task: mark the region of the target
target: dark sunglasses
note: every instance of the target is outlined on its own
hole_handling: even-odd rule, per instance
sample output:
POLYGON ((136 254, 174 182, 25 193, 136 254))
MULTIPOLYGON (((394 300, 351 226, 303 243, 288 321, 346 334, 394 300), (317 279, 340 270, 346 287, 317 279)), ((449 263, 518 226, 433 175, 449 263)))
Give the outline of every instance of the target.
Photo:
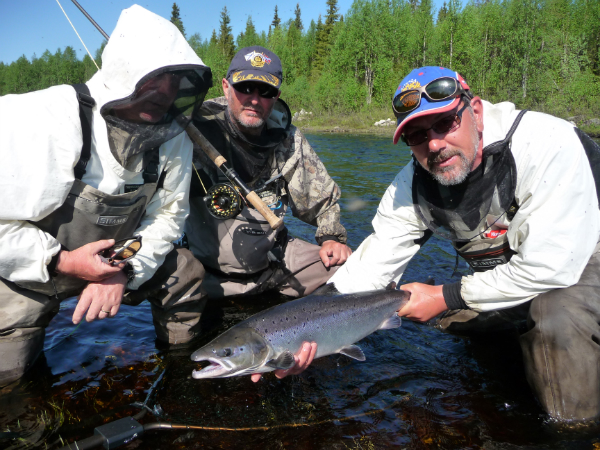
POLYGON ((445 134, 455 130, 461 125, 461 118, 459 114, 455 114, 443 118, 433 124, 430 128, 417 130, 411 133, 403 134, 402 133, 401 140, 409 146, 416 146, 428 140, 427 132, 431 129, 439 134, 445 134))
POLYGON ((400 93, 394 97, 392 104, 394 114, 399 118, 419 107, 421 102, 422 95, 424 95, 431 101, 441 101, 465 95, 470 98, 469 94, 456 79, 448 77, 444 77, 432 81, 425 86, 414 89, 407 90, 400 93))
POLYGON ((258 95, 263 98, 267 99, 271 99, 276 97, 279 92, 277 88, 264 83, 255 82, 251 81, 246 81, 238 83, 232 85, 235 90, 243 94, 248 95, 252 94, 257 88, 258 92, 258 95))
POLYGON ((142 245, 141 241, 143 236, 134 236, 128 238, 122 239, 118 241, 111 247, 102 251, 98 255, 103 262, 115 266, 127 261, 134 257, 140 249, 142 245))

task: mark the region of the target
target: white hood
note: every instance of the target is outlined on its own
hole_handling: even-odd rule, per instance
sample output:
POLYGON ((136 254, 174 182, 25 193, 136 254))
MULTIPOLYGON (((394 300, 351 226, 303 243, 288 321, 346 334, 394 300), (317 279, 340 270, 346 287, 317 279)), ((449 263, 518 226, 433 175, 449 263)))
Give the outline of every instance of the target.
POLYGON ((137 5, 134 5, 122 12, 115 28, 102 54, 102 68, 86 83, 93 89, 92 94, 100 108, 109 101, 122 99, 133 94, 137 85, 144 76, 159 69, 169 66, 187 66, 194 65, 201 69, 207 68, 199 58, 173 23, 137 5))

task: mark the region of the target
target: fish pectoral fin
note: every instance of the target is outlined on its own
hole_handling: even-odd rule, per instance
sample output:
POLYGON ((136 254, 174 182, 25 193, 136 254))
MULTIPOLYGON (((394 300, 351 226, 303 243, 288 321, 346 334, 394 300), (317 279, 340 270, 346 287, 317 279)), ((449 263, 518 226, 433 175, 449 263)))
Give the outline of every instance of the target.
POLYGON ((379 329, 381 330, 386 329, 392 329, 400 327, 402 322, 400 317, 394 311, 394 314, 390 317, 385 320, 381 325, 379 329))
POLYGON ((341 349, 339 353, 340 353, 354 359, 361 361, 365 361, 367 359, 366 358, 361 348, 355 345, 351 345, 341 349))
POLYGON ((271 360, 266 363, 266 366, 276 369, 280 369, 287 370, 291 368, 295 365, 295 361, 294 354, 287 350, 282 353, 276 358, 271 360))

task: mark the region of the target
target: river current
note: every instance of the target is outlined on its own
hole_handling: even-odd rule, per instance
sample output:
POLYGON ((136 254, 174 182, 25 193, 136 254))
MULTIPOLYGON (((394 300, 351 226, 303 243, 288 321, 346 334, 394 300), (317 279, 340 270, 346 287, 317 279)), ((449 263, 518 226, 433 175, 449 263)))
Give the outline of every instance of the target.
MULTIPOLYGON (((516 336, 508 334, 474 339, 446 334, 432 327, 404 320, 401 328, 376 332, 359 343, 367 358, 363 363, 338 354, 318 359, 303 374, 279 380, 269 373, 257 384, 246 377, 198 381, 191 378, 191 371, 198 366, 188 358, 193 349, 167 350, 157 347, 149 304, 145 302, 136 307, 122 306, 117 318, 74 326, 70 321, 76 301, 70 298, 48 328, 43 357, 23 380, 0 390, 0 449, 40 448, 54 449, 92 435, 96 426, 140 412, 142 402, 151 410, 139 422, 148 423, 160 421, 191 425, 202 429, 149 431, 120 448, 130 449, 383 449, 600 449, 600 427, 572 428, 559 425, 547 419, 533 396, 526 381, 516 336)), ((411 156, 408 148, 391 144, 391 137, 338 134, 306 134, 311 143, 342 190, 342 222, 348 230, 349 244, 354 250, 372 231, 371 222, 383 193, 411 156)), ((457 264, 454 251, 448 243, 432 237, 411 262, 401 281, 422 281, 432 276, 437 284, 455 281, 470 271, 464 261, 457 264)), ((285 299, 277 294, 258 297, 211 302, 206 317, 212 326, 201 344, 250 315, 285 299)), ((288 216, 286 222, 291 234, 313 243, 314 228, 288 216)))

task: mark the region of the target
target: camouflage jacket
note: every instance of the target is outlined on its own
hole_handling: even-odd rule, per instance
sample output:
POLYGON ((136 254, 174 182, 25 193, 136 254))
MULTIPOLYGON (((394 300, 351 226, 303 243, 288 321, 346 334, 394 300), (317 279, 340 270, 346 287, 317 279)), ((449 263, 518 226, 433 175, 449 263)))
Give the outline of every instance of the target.
MULTIPOLYGON (((267 121, 266 129, 259 141, 250 141, 232 125, 227 114, 225 97, 207 100, 194 118, 194 123, 203 134, 228 161, 245 182, 252 188, 280 173, 284 179, 292 214, 304 222, 316 226, 315 240, 320 244, 327 240, 334 240, 346 244, 347 232, 340 222, 340 208, 338 202, 342 191, 329 175, 325 167, 301 131, 291 124, 291 116, 288 106, 279 99, 267 121)), ((223 178, 219 171, 199 147, 194 146, 194 163, 199 173, 202 183, 194 175, 191 190, 191 196, 204 195, 206 189, 223 178)))

